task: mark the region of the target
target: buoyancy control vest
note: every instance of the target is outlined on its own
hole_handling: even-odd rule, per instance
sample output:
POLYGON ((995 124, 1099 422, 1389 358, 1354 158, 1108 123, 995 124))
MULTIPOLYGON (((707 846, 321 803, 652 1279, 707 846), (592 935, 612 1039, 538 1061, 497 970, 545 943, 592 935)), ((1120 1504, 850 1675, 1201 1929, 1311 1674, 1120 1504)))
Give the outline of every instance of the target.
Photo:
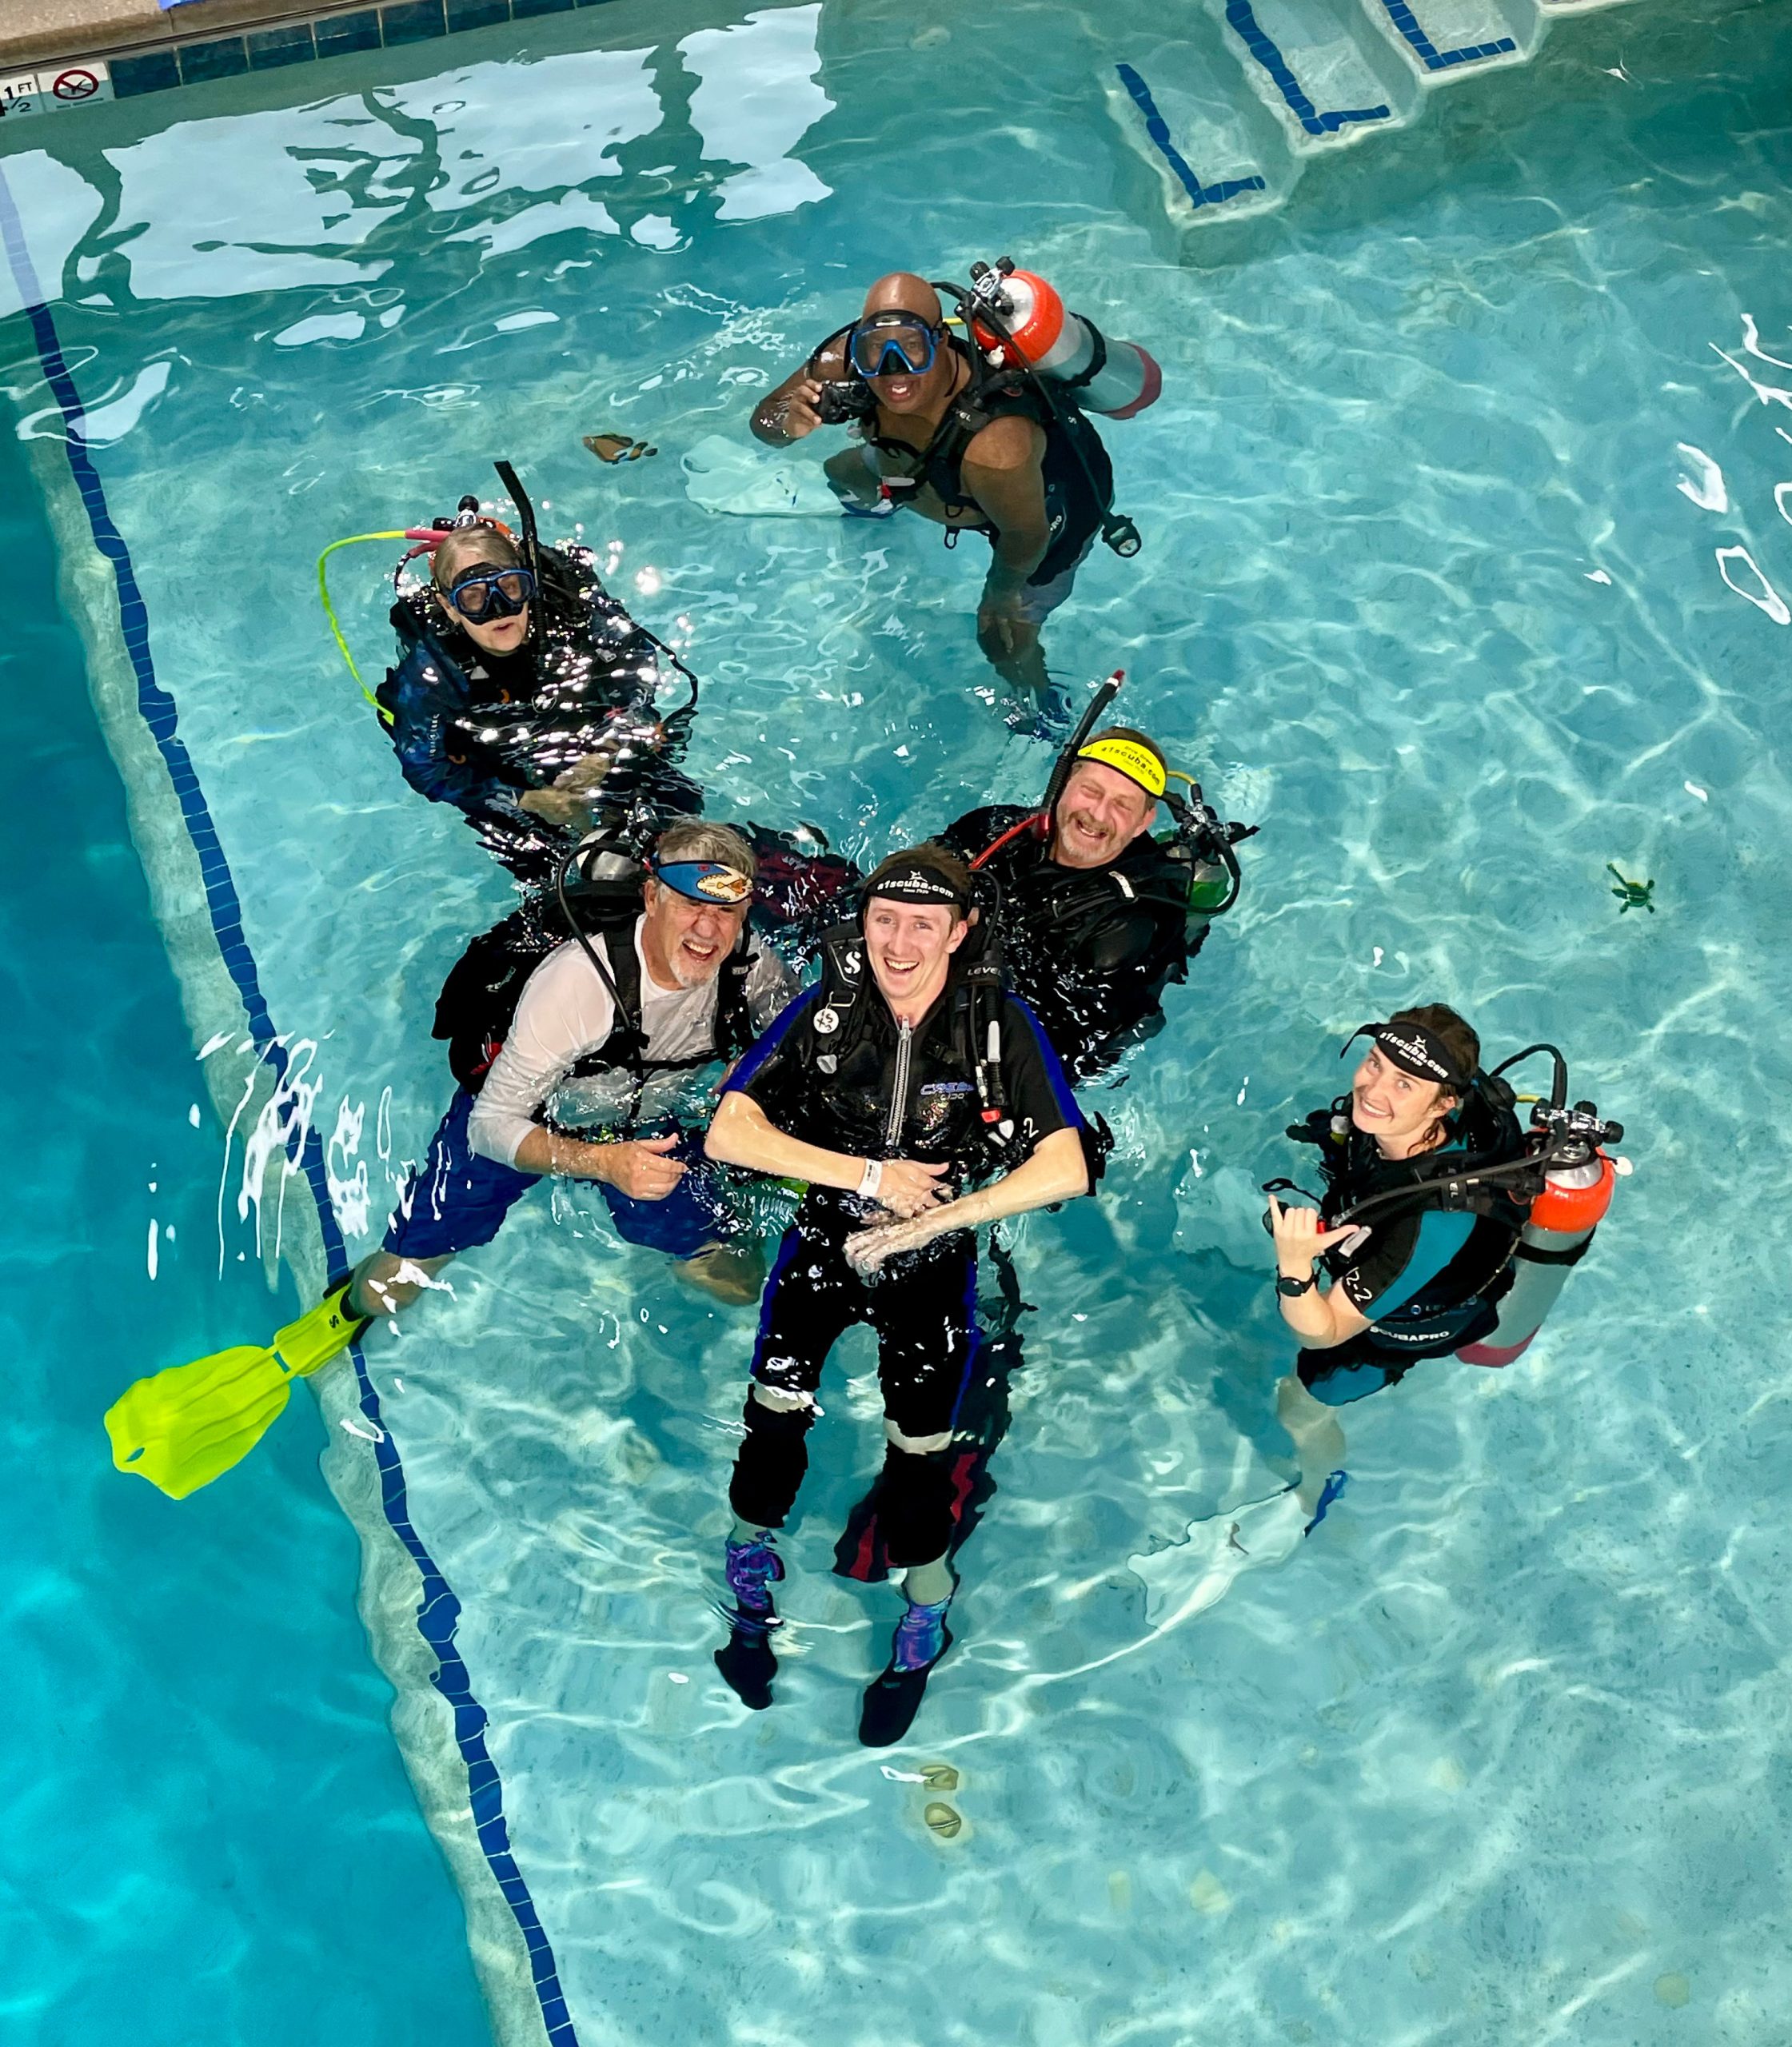
POLYGON ((871 1156, 900 1156, 952 1165, 972 1176, 1012 1164, 1015 1130, 1002 1078, 1002 1028, 1006 995, 1001 956, 993 933, 980 922, 953 958, 945 989, 934 1010, 912 1034, 896 1024, 871 975, 860 926, 856 922, 836 927, 822 939, 820 980, 813 1004, 797 1025, 796 1059, 810 1084, 798 1116, 815 1126, 829 1147, 871 1156))
POLYGON ((1014 830, 1030 817, 1024 806, 994 806, 971 813, 942 834, 943 841, 968 860, 992 848, 978 870, 999 884, 1003 941, 1010 976, 1068 1067, 1082 1075, 1095 1071, 1129 1032, 1147 1036, 1161 1025, 1160 1000, 1164 987, 1185 980, 1187 966, 1204 940, 1211 916, 1210 868, 1182 838, 1137 837, 1112 862, 1094 870, 1066 868, 1051 860, 1044 812, 1032 829, 1014 830))
POLYGON ((961 522, 946 529, 948 547, 961 530, 992 531, 976 500, 967 493, 962 473, 965 454, 976 436, 999 418, 1020 416, 1039 425, 1047 438, 1041 472, 1048 506, 1056 507, 1058 529, 1045 556, 1028 581, 1039 585, 1051 581, 1073 565, 1111 509, 1114 481, 1109 457, 1096 429, 1076 407, 1053 408, 1024 371, 992 366, 981 353, 954 335, 943 343, 966 367, 967 377, 924 449, 875 433, 875 416, 865 424, 867 445, 904 464, 905 473, 885 478, 886 495, 900 502, 907 489, 930 486, 948 513, 961 522))
POLYGON ((552 895, 533 899, 473 941, 451 971, 437 999, 432 1035, 448 1042, 449 1065, 461 1086, 477 1093, 511 1028, 525 986, 541 962, 569 940, 603 938, 607 973, 593 954, 593 966, 612 996, 617 1016, 606 1043, 576 1063, 564 1078, 573 1080, 605 1071, 625 1070, 641 1087, 661 1076, 739 1055, 756 1035, 746 990, 755 958, 752 947, 743 939, 720 968, 712 1047, 677 1061, 649 1060, 644 1026, 640 963, 633 941, 634 926, 643 909, 640 877, 633 881, 583 883, 565 892, 573 923, 552 895))
MULTIPOLYGON (((1395 1341, 1403 1331, 1450 1334, 1445 1321, 1467 1307, 1496 1301, 1511 1283, 1511 1267, 1529 1212, 1533 1191, 1523 1168, 1532 1151, 1514 1111, 1510 1088, 1480 1074, 1452 1118, 1444 1146, 1410 1159, 1384 1159, 1373 1138, 1354 1127, 1347 1094, 1288 1129, 1290 1137, 1318 1146, 1324 1191, 1319 1209, 1327 1227, 1358 1217, 1380 1231, 1431 1212, 1471 1213, 1475 1219, 1464 1243, 1435 1275, 1391 1314, 1376 1318, 1375 1328, 1395 1341), (1491 1168, 1503 1177, 1484 1179, 1491 1168)), ((1352 1248, 1347 1241, 1322 1255, 1334 1279, 1347 1268, 1352 1248)), ((1286 1181, 1271 1183, 1271 1191, 1289 1188, 1286 1181)))
MULTIPOLYGON (((396 712, 408 670, 432 665, 466 704, 456 720, 457 739, 469 755, 482 756, 513 787, 545 786, 566 768, 591 752, 620 712, 633 706, 650 720, 659 670, 654 644, 601 585, 589 549, 541 547, 533 629, 525 649, 501 661, 488 656, 444 618, 429 587, 422 586, 401 592, 389 615, 402 650, 398 667, 389 671, 376 696, 389 722, 396 712)), ((614 770, 627 782, 629 763, 614 770)))
MULTIPOLYGON (((1448 1147, 1404 1161, 1384 1161, 1372 1140, 1354 1129, 1348 1095, 1288 1128, 1288 1137, 1318 1146, 1326 1187, 1320 1211, 1329 1225, 1361 1220, 1377 1226, 1429 1210, 1474 1213, 1479 1223, 1458 1257, 1392 1319, 1391 1335, 1422 1311, 1438 1315, 1447 1303, 1482 1302, 1497 1313, 1456 1355, 1475 1365, 1507 1366, 1528 1348, 1559 1296, 1568 1273, 1584 1255, 1628 1162, 1610 1155, 1625 1135, 1622 1124, 1604 1119, 1592 1101, 1568 1102, 1567 1065, 1559 1049, 1546 1043, 1529 1046, 1487 1072, 1477 1071, 1453 1123, 1455 1139, 1448 1147), (1550 1095, 1533 1097, 1528 1130, 1521 1128, 1514 1110, 1518 1099, 1503 1075, 1537 1053, 1549 1053, 1555 1072, 1550 1095)), ((1264 1192, 1303 1191, 1286 1179, 1265 1183, 1264 1192)), ((1323 1255, 1335 1275, 1348 1247, 1323 1255)))

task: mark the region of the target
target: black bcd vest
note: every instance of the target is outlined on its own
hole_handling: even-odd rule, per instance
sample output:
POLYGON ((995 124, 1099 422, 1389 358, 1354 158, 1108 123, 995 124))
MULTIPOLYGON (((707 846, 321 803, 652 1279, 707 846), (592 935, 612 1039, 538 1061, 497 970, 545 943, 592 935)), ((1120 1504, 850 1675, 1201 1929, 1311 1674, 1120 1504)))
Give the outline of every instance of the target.
POLYGON ((753 956, 745 943, 737 946, 720 968, 714 1049, 678 1061, 649 1061, 643 1022, 640 963, 632 936, 642 908, 640 880, 584 884, 568 890, 568 903, 579 928, 574 932, 552 897, 532 900, 473 940, 451 971, 438 996, 432 1035, 448 1043, 450 1068, 461 1085, 477 1093, 509 1032, 524 988, 537 965, 569 938, 603 936, 617 1017, 605 1044, 577 1061, 568 1078, 623 1067, 642 1083, 659 1075, 702 1066, 716 1057, 733 1057, 748 1047, 755 1035, 746 993, 753 956))

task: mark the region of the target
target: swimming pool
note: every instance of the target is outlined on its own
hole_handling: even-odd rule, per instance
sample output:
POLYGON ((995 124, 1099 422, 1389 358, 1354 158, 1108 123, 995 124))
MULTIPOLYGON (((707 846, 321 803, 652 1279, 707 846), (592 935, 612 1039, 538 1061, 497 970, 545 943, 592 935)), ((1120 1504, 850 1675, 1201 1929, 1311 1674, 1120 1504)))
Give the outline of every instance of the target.
MULTIPOLYGON (((1149 217, 1103 81, 1133 22, 1044 9, 712 8, 672 36, 625 2, 532 30, 123 104, 6 155, 273 1028, 316 1044, 317 1165, 352 1247, 440 1112, 446 1075, 424 1034, 464 936, 505 905, 459 822, 412 799, 331 649, 309 588, 317 549, 490 492, 490 457, 523 468, 551 529, 621 544, 616 580, 708 684, 693 760, 718 808, 814 820, 856 854, 1043 780, 1049 753, 978 697, 973 577, 903 526, 702 511, 680 461, 851 306, 863 277, 1023 253, 1164 362, 1157 408, 1108 438, 1147 551, 1092 563, 1048 640, 1068 684, 1124 665, 1129 712, 1257 822, 1247 895, 1104 1105, 1122 1141, 1100 1200, 1021 1232, 1028 1299, 1000 1493, 964 1557, 960 1646, 895 1778, 851 1740, 895 1604, 826 1574, 833 1538, 874 1457, 868 1353, 849 1343, 783 1602, 796 1650, 772 1714, 748 1716, 715 1683, 706 1602, 748 1325, 696 1307, 575 1199, 521 1213, 398 1337, 321 1387, 337 1483, 366 1543, 363 1608, 398 1687, 401 1745, 455 1870, 501 2038, 1025 2041, 1394 2039, 1603 2042, 1772 2037, 1786 1983, 1778 1303, 1762 1307, 1752 1218, 1783 1175, 1786 660, 1792 473, 1785 6, 1647 9, 1577 25, 1527 71, 1487 77, 1425 129, 1308 176, 1289 209, 1183 269, 1149 217), (1404 999, 1459 1001, 1495 1044, 1559 1037, 1578 1083, 1629 1126, 1638 1162, 1548 1338, 1504 1374, 1433 1368, 1347 1418, 1353 1483, 1287 1570, 1247 1571, 1213 1609, 1155 1630, 1131 1560, 1188 1546, 1191 1523, 1267 1491, 1287 1446, 1269 1417, 1285 1359, 1251 1199, 1346 1032, 1404 999), (420 1552, 458 1606, 458 1730, 416 1617, 420 1552), (959 1771, 963 1833, 936 1839, 920 1768, 959 1771), (663 453, 617 473, 577 445, 613 425, 663 453), (1610 863, 1658 884, 1653 915, 1618 913, 1610 863)), ((196 1016, 238 990, 196 910, 190 853, 140 827, 159 912, 196 1016)), ((57 397, 29 361, 9 378, 50 517, 72 557, 90 509, 70 489, 57 397)), ((364 660, 385 639, 377 561, 338 579, 364 660)), ((96 684, 128 710, 142 678, 90 620, 96 684)), ((296 1180, 281 1220, 313 1279, 296 1180)))

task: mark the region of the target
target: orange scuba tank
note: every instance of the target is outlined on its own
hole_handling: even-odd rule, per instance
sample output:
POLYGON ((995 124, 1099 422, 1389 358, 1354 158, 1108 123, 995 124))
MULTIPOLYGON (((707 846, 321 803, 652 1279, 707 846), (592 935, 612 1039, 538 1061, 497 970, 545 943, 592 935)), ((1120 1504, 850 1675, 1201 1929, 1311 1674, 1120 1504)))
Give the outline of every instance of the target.
POLYGON ((1001 331, 973 312, 971 327, 976 342, 998 365, 1012 353, 1040 377, 1050 378, 1083 410, 1117 419, 1130 418, 1155 401, 1162 390, 1162 370, 1148 353, 1135 342, 1107 338, 1086 317, 1068 310, 1051 283, 1003 258, 994 268, 980 263, 972 265, 972 300, 1000 322, 1001 331))
POLYGON ((1501 1368, 1516 1360, 1534 1339, 1563 1288, 1569 1271, 1584 1254, 1610 1205, 1618 1171, 1613 1160, 1599 1151, 1581 1163, 1554 1167, 1548 1172, 1544 1187, 1534 1201, 1516 1252, 1515 1282, 1499 1303, 1497 1323, 1484 1340, 1462 1347, 1455 1355, 1465 1363, 1501 1368))

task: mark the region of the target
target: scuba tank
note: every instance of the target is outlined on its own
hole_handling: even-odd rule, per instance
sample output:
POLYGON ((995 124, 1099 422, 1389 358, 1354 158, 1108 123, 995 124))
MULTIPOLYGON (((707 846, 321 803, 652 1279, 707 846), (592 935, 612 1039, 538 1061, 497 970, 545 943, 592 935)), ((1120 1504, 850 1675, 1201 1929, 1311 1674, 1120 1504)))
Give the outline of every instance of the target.
POLYGON ((1116 419, 1131 418, 1155 402, 1162 393, 1162 372, 1155 361, 1135 342, 1108 338, 1087 317, 1067 309, 1059 293, 1046 280, 1003 257, 993 268, 980 262, 972 265, 972 333, 994 364, 1016 359, 1070 395, 1081 409, 1116 419), (977 309, 998 316, 1001 332, 976 316, 977 309))
POLYGON ((1571 1268, 1581 1260, 1609 1208, 1620 1167, 1598 1147, 1622 1139, 1622 1126, 1601 1123, 1593 1104, 1582 1101, 1567 1111, 1555 1104, 1538 1106, 1532 1127, 1551 1131, 1555 1139, 1543 1188, 1534 1200, 1515 1254, 1513 1284, 1499 1303, 1497 1324, 1483 1341, 1465 1346, 1455 1355, 1469 1363, 1499 1369, 1512 1363, 1528 1347, 1559 1299, 1571 1268))

